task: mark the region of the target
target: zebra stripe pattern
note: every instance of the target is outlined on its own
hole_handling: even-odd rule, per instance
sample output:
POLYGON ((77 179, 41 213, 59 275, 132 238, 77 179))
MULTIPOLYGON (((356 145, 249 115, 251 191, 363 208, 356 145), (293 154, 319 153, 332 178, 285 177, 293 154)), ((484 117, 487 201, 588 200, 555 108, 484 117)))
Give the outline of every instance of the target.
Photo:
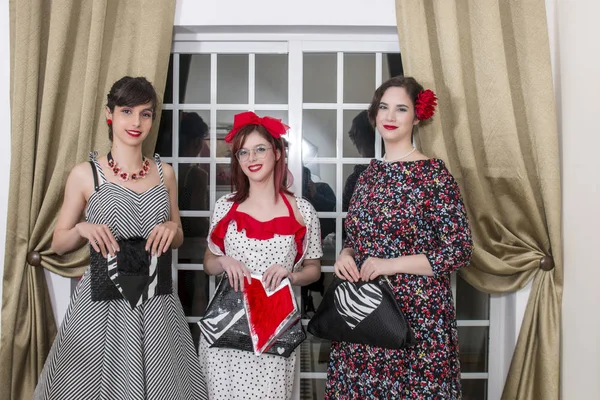
POLYGON ((367 283, 358 288, 353 284, 349 282, 342 282, 335 290, 334 302, 337 310, 349 327, 353 329, 363 320, 374 311, 381 303, 383 295, 380 288, 375 284, 367 283))
POLYGON ((243 308, 234 313, 229 311, 211 318, 204 318, 198 322, 202 334, 207 342, 211 345, 217 341, 221 336, 245 315, 245 311, 243 308))
MULTIPOLYGON (((34 400, 69 399, 115 399, 186 400, 207 399, 205 382, 200 372, 200 366, 181 304, 175 295, 153 296, 154 289, 149 290, 149 297, 133 310, 127 300, 91 301, 91 276, 89 268, 78 284, 44 367, 34 395, 34 400)), ((155 157, 161 180, 160 184, 140 194, 115 184, 107 182, 99 165, 92 154, 101 183, 99 189, 91 195, 86 212, 87 222, 107 224, 117 239, 142 236, 147 238, 154 226, 168 220, 170 207, 167 191, 163 181, 160 159, 155 157)))

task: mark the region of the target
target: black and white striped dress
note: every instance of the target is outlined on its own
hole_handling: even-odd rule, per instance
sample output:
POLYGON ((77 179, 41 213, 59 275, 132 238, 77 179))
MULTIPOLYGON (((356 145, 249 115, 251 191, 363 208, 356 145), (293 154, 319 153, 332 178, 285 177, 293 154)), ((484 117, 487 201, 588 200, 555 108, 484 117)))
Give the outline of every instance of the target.
MULTIPOLYGON (((134 308, 123 298, 101 301, 92 301, 91 275, 89 267, 76 288, 58 334, 47 359, 34 395, 34 399, 117 399, 188 400, 207 399, 206 389, 188 326, 179 299, 173 294, 155 295, 134 308)), ((89 157, 94 163, 98 172, 99 187, 90 197, 86 211, 86 218, 88 222, 108 225, 117 240, 134 237, 148 237, 155 225, 169 220, 170 208, 168 192, 164 184, 162 168, 159 156, 154 156, 162 183, 139 194, 127 188, 107 181, 94 153, 89 157)))

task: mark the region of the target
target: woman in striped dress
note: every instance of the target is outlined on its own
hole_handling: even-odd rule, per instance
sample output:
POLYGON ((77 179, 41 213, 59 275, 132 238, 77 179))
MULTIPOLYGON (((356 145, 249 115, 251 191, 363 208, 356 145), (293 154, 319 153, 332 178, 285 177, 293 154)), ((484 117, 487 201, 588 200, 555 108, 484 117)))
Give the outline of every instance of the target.
POLYGON ((106 156, 98 158, 92 153, 88 162, 75 166, 67 180, 64 201, 53 236, 52 249, 60 255, 86 244, 90 243, 91 265, 78 284, 35 391, 34 399, 207 399, 206 390, 188 326, 179 301, 172 292, 170 248, 179 246, 184 241, 177 204, 175 175, 171 166, 162 164, 157 154, 152 161, 142 156, 142 143, 149 134, 156 112, 157 98, 154 88, 145 78, 124 77, 113 85, 107 98, 106 116, 112 148, 106 156), (130 249, 139 247, 137 257, 130 249), (85 222, 79 222, 85 211, 85 222))

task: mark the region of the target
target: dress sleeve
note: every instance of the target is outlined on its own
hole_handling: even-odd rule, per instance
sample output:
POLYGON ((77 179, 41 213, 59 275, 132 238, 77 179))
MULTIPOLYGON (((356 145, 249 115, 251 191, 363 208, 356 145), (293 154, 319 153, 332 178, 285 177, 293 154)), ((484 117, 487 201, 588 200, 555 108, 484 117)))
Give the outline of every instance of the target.
POLYGON ((233 204, 229 200, 229 195, 221 197, 215 204, 215 207, 211 218, 209 230, 207 237, 207 241, 208 247, 212 253, 218 256, 225 256, 223 246, 224 232, 220 232, 224 228, 226 232, 226 227, 220 226, 219 224, 228 213, 233 204))
POLYGON ((308 222, 306 234, 307 240, 306 244, 305 259, 318 259, 322 257, 323 253, 321 239, 321 231, 320 222, 315 209, 310 203, 306 202, 305 206, 310 217, 308 222))
POLYGON ((435 276, 446 275, 468 265, 471 259, 473 248, 470 226, 467 217, 466 210, 462 201, 458 185, 448 170, 444 167, 432 183, 430 199, 425 201, 425 207, 434 231, 433 236, 434 248, 426 253, 432 269, 435 276))

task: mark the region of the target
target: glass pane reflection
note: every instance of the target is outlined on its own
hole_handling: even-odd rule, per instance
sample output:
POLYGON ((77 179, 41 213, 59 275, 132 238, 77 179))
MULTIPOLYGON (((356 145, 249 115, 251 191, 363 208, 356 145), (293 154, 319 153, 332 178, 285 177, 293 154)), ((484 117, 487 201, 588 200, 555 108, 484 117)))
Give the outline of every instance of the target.
POLYGON ((256 54, 255 59, 256 83, 255 81, 256 99, 256 104, 287 104, 288 100, 288 54, 256 54))
POLYGON ((333 53, 319 53, 317 54, 305 53, 303 59, 303 74, 305 78, 303 82, 303 103, 335 103, 337 98, 337 54, 333 53))
POLYGON ((307 162, 316 157, 336 157, 336 110, 304 110, 303 115, 303 141, 302 156, 304 161, 307 162))
POLYGON ((475 372, 479 373, 488 371, 488 363, 487 359, 488 355, 489 331, 489 327, 459 327, 458 330, 461 371, 464 373, 469 372, 475 372))
POLYGON ((210 76, 211 72, 211 63, 209 54, 180 54, 179 59, 179 101, 183 104, 200 104, 210 104, 211 82, 210 76))
POLYGON ((200 264, 203 262, 204 254, 207 244, 206 243, 206 236, 208 232, 209 222, 209 217, 181 217, 182 225, 184 236, 184 241, 178 250, 178 263, 187 263, 200 264))
POLYGON ((376 89, 375 80, 375 66, 376 58, 374 53, 368 54, 344 54, 344 91, 343 98, 344 103, 369 103, 373 97, 373 93, 376 89))

